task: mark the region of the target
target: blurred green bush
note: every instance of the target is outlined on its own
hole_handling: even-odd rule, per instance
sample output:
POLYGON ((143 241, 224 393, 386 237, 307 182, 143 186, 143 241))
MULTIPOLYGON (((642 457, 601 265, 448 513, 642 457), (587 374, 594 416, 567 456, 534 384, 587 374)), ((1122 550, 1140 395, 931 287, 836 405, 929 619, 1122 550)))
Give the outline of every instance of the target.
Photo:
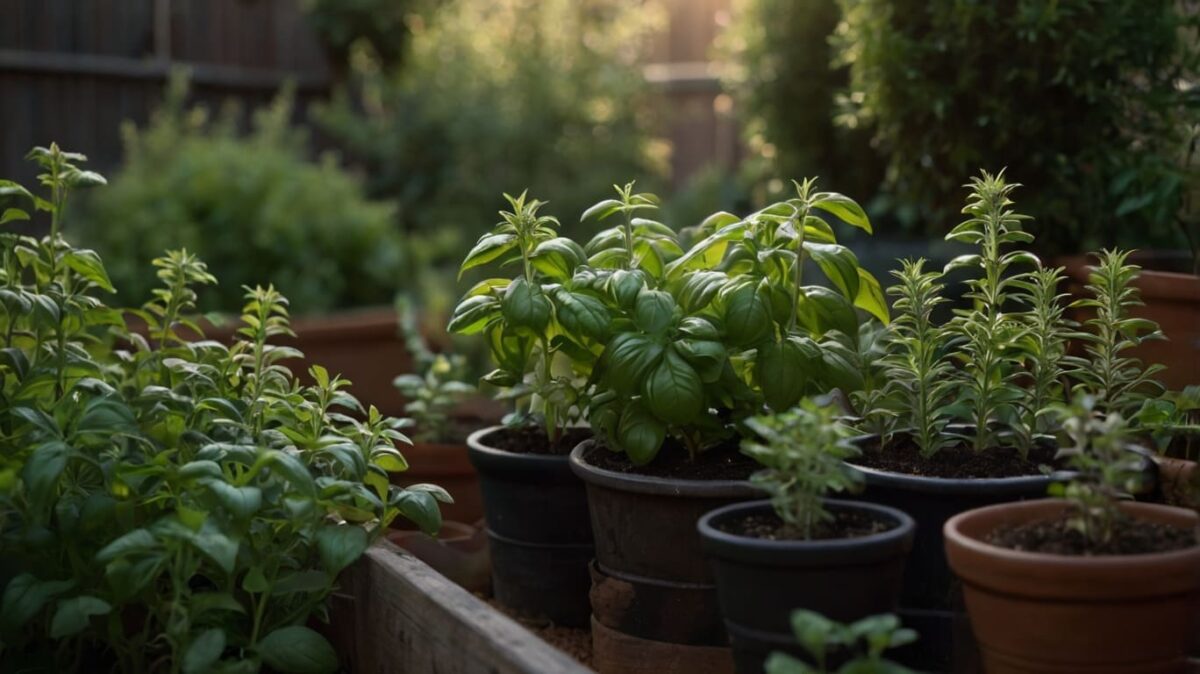
POLYGON ((995 170, 1007 166, 1010 179, 1032 186, 1018 197, 1034 219, 1039 243, 1053 252, 1089 251, 1101 245, 1172 246, 1182 243, 1180 205, 1189 177, 1184 165, 1184 148, 1200 114, 1196 88, 1200 16, 1191 0, 1013 0, 1009 3, 950 0, 837 0, 844 16, 836 34, 838 64, 850 66, 851 83, 842 101, 840 121, 848 127, 872 127, 876 145, 888 157, 887 188, 896 203, 915 207, 914 232, 940 234, 959 219, 960 177, 983 167, 995 170))
POLYGON ((453 228, 464 235, 454 257, 496 220, 501 192, 517 193, 526 188, 562 219, 567 236, 585 208, 611 189, 611 183, 635 179, 650 189, 666 171, 666 146, 651 139, 655 116, 640 67, 649 32, 664 17, 654 4, 635 0, 448 0, 409 17, 410 37, 402 68, 385 68, 368 44, 352 60, 355 81, 316 116, 327 132, 346 148, 350 157, 365 166, 371 194, 398 200, 402 229, 413 232, 453 228))
POLYGON ((78 236, 101 253, 124 303, 139 301, 158 283, 148 262, 167 249, 185 247, 205 261, 222 285, 202 295, 204 311, 235 311, 242 305, 243 285, 271 282, 290 298, 294 314, 315 313, 345 307, 390 303, 397 288, 403 257, 392 205, 365 199, 360 183, 341 169, 332 154, 311 161, 306 132, 291 126, 292 96, 285 89, 270 106, 254 112, 250 131, 239 133, 237 108, 227 108, 213 121, 203 107, 186 108, 187 81, 181 76, 175 76, 168 88, 164 101, 144 130, 128 124, 122 129, 125 151, 124 163, 105 190, 96 192, 76 219, 78 236))

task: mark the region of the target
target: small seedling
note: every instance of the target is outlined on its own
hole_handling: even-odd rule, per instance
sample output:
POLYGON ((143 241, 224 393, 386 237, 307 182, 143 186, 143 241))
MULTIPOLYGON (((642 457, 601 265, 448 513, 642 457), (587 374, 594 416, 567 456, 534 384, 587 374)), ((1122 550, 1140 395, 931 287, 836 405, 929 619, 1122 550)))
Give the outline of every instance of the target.
POLYGON ((818 613, 806 610, 795 610, 791 617, 792 628, 797 640, 811 658, 811 663, 781 652, 774 652, 768 657, 765 667, 766 674, 912 674, 911 670, 884 658, 885 651, 915 642, 918 637, 915 631, 901 627, 899 619, 891 614, 869 616, 848 625, 835 622, 818 613), (834 667, 831 663, 842 657, 846 658, 842 665, 834 667))

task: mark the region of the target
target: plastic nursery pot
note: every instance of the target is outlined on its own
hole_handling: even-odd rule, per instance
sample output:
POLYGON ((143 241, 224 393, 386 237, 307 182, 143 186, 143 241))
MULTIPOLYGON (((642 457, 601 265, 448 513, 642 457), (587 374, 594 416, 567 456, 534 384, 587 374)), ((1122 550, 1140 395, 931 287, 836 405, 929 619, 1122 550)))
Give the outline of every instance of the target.
POLYGON ((447 490, 454 499, 454 503, 441 505, 443 518, 459 522, 475 522, 483 517, 483 504, 478 475, 469 458, 467 445, 456 443, 424 443, 418 442, 409 447, 401 447, 402 452, 409 464, 409 470, 392 474, 391 481, 401 487, 419 483, 434 483, 447 490))
POLYGON ((468 454, 480 477, 492 566, 493 596, 513 612, 534 619, 544 619, 563 626, 586 627, 589 622, 588 592, 590 584, 588 564, 593 555, 592 534, 584 485, 572 472, 566 456, 515 453, 490 446, 488 440, 508 431, 504 427, 494 426, 477 431, 468 438, 468 454))
POLYGON ((790 623, 790 612, 799 608, 815 611, 840 622, 849 623, 868 616, 895 611, 900 593, 904 563, 913 542, 915 526, 911 517, 891 507, 852 501, 826 500, 829 511, 860 511, 888 523, 892 527, 877 534, 852 538, 820 540, 768 540, 730 533, 722 526, 755 515, 774 515, 774 510, 767 500, 730 505, 710 512, 699 520, 698 529, 715 573, 719 598, 738 674, 760 674, 771 651, 785 651, 802 658, 807 654, 796 643, 790 623))
MULTIPOLYGON (((991 545, 983 541, 998 528, 1059 516, 1067 507, 1065 500, 1046 499, 981 508, 957 515, 945 524, 946 551, 952 568, 963 580, 965 600, 973 628, 982 648, 985 670, 991 674, 1027 672, 1113 672, 1177 673, 1186 671, 1185 655, 1200 609, 1200 545, 1178 551, 1140 555, 1072 556, 1016 551, 991 545)), ((1200 515, 1185 509, 1145 503, 1121 503, 1122 510, 1137 519, 1190 528, 1200 527, 1200 515)))
MULTIPOLYGON (((762 496, 760 492, 745 480, 684 480, 609 471, 587 463, 589 451, 606 451, 587 440, 574 449, 570 458, 572 470, 586 482, 596 546, 591 602, 595 621, 609 630, 653 644, 656 652, 667 648, 679 661, 690 661, 693 656, 706 667, 692 670, 698 674, 733 671, 712 572, 704 555, 696 523, 706 512, 729 504, 762 496)), ((602 673, 633 671, 609 666, 627 660, 604 649, 633 641, 594 638, 595 663, 602 673)))

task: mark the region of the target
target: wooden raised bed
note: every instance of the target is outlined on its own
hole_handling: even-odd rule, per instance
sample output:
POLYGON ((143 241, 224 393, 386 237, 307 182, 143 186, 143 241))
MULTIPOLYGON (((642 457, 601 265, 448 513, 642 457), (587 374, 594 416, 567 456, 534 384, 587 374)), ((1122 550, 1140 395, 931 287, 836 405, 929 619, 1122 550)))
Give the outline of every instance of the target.
POLYGON ((329 636, 337 650, 344 670, 358 674, 409 674, 431 672, 446 674, 592 674, 592 671, 418 560, 387 541, 380 542, 340 576, 338 593, 331 599, 329 636))

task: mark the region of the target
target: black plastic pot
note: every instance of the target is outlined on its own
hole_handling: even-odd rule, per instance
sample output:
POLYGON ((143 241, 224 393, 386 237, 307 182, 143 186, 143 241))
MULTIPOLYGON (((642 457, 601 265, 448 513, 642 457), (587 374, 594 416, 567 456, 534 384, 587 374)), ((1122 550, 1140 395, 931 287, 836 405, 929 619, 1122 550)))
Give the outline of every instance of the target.
POLYGON ((570 457, 571 469, 586 482, 596 548, 595 581, 591 595, 595 620, 608 628, 645 640, 701 647, 728 646, 728 639, 723 625, 712 572, 704 556, 696 523, 705 513, 719 507, 762 496, 747 480, 682 480, 613 472, 588 464, 585 457, 595 444, 588 440, 575 448, 570 457))
POLYGON ((723 531, 720 525, 752 515, 769 515, 774 512, 769 500, 730 505, 713 511, 700 518, 697 527, 714 570, 721 607, 732 645, 735 665, 739 674, 761 674, 767 656, 773 651, 785 651, 804 658, 807 653, 797 644, 789 623, 792 610, 801 608, 815 611, 845 624, 872 615, 896 611, 900 592, 905 561, 913 542, 915 525, 911 517, 894 508, 852 501, 826 500, 827 507, 832 511, 860 510, 894 525, 883 533, 853 538, 809 541, 795 540, 768 540, 741 536, 723 531))
POLYGON ((594 554, 587 498, 583 482, 572 473, 567 456, 522 454, 505 451, 488 445, 488 437, 505 431, 504 427, 494 426, 473 433, 468 439, 469 458, 479 474, 492 564, 493 594, 499 602, 521 615, 573 627, 586 627, 589 623, 590 608, 588 598, 590 583, 588 565, 594 554))

